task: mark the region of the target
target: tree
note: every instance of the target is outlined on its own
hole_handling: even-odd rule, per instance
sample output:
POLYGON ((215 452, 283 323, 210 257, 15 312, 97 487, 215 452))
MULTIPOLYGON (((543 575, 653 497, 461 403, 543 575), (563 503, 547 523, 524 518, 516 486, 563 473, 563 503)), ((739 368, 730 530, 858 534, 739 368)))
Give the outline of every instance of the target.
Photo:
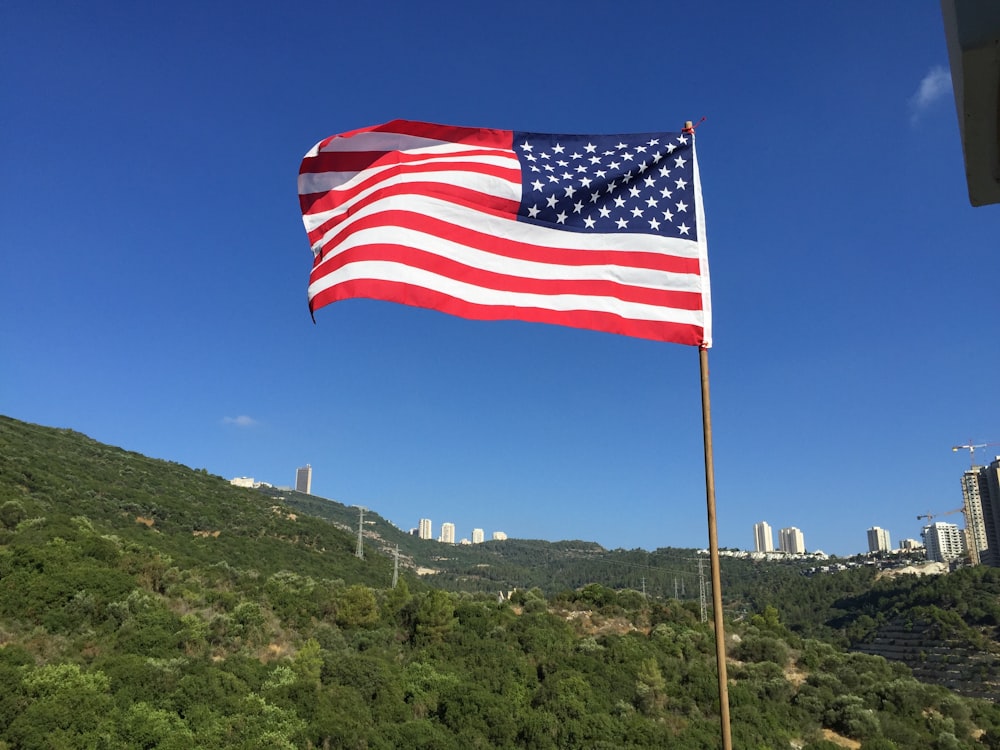
POLYGON ((125 746, 133 748, 155 748, 155 750, 188 750, 198 744, 194 734, 181 717, 174 713, 154 707, 147 703, 135 703, 127 709, 118 727, 118 732, 125 746))
POLYGON ((309 639, 299 649, 292 661, 292 668, 298 681, 308 685, 319 686, 323 661, 320 644, 315 639, 309 639))
POLYGON ((860 750, 898 750, 898 747, 896 743, 884 737, 878 737, 867 739, 861 744, 860 750))
POLYGON ((433 590, 425 594, 421 600, 416 613, 414 625, 416 643, 424 645, 440 642, 452 629, 456 622, 454 605, 451 598, 445 591, 433 590))
POLYGON ((402 683, 405 702, 410 705, 415 719, 423 719, 437 712, 439 696, 449 687, 459 684, 460 680, 458 676, 439 671, 431 662, 415 661, 404 667, 402 683))
POLYGON ((457 733, 464 732, 480 737, 487 742, 489 747, 512 747, 518 729, 516 721, 517 707, 504 697, 477 685, 466 683, 449 685, 442 691, 437 711, 437 716, 443 724, 457 733))
POLYGON ((667 697, 667 685, 655 658, 647 658, 642 663, 636 679, 636 701, 640 710, 647 715, 651 715, 663 708, 667 697))
POLYGON ((762 631, 775 635, 783 636, 787 634, 787 629, 780 623, 780 614, 777 608, 771 605, 767 605, 764 609, 762 613, 755 614, 750 618, 751 625, 762 631))
POLYGON ((25 671, 20 688, 26 707, 12 722, 7 733, 17 747, 27 750, 49 750, 53 748, 98 747, 104 737, 113 734, 114 718, 109 679, 101 672, 84 672, 77 664, 52 664, 25 671))
POLYGON ((217 744, 237 748, 267 748, 271 750, 298 750, 300 738, 307 725, 291 710, 283 709, 268 703, 260 695, 250 694, 243 698, 236 713, 228 715, 220 721, 220 733, 214 737, 198 739, 213 741, 217 744))
POLYGON ((15 500, 9 500, 0 505, 0 525, 7 529, 14 529, 26 516, 26 512, 22 502, 15 500))
POLYGON ((351 585, 339 592, 335 595, 336 609, 336 622, 340 627, 352 629, 359 628, 366 628, 374 626, 379 621, 379 607, 373 590, 367 586, 359 585, 351 585))
POLYGON ((773 636, 748 633, 737 646, 734 653, 738 660, 753 662, 771 662, 780 666, 784 666, 788 659, 788 648, 785 642, 773 636))

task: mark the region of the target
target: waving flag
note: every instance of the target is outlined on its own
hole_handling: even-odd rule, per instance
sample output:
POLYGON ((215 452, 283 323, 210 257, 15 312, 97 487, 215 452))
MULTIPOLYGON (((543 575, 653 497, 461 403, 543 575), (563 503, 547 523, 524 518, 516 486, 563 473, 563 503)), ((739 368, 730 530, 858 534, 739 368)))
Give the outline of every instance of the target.
POLYGON ((711 313, 704 216, 693 132, 616 135, 559 135, 457 127, 399 120, 330 137, 311 148, 302 161, 298 185, 303 218, 314 256, 308 294, 311 312, 343 298, 366 297, 428 308, 471 319, 511 319, 549 323, 705 347, 711 346, 711 313))

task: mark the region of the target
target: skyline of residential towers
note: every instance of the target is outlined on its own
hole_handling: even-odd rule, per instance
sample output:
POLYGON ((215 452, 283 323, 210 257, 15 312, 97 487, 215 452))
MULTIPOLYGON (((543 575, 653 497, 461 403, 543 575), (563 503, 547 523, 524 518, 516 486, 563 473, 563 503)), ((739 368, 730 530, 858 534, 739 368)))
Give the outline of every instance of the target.
MULTIPOLYGON (((920 534, 928 561, 953 562, 967 556, 971 565, 985 564, 1000 568, 1000 455, 985 465, 973 465, 962 473, 961 480, 962 506, 938 513, 918 514, 917 519, 926 519, 929 523, 923 527, 920 534), (965 520, 965 528, 942 521, 930 522, 935 518, 960 512, 965 520)), ((760 521, 753 526, 754 553, 807 554, 803 531, 793 526, 781 528, 778 533, 778 544, 775 548, 773 529, 767 521, 760 521)), ((480 527, 472 528, 471 537, 459 539, 454 522, 443 522, 437 541, 444 543, 478 544, 486 540, 486 532, 480 527)), ((868 553, 886 553, 893 551, 889 530, 873 525, 867 531, 868 553)), ((296 469, 294 489, 299 492, 311 495, 312 467, 307 464, 296 469)), ((434 539, 432 521, 421 517, 418 527, 410 531, 422 539, 434 539)), ((920 546, 916 539, 902 539, 899 544, 900 550, 911 550, 920 546)), ((230 481, 241 486, 256 486, 251 477, 239 477, 230 481)), ((491 535, 492 540, 506 540, 507 533, 495 530, 491 535)))

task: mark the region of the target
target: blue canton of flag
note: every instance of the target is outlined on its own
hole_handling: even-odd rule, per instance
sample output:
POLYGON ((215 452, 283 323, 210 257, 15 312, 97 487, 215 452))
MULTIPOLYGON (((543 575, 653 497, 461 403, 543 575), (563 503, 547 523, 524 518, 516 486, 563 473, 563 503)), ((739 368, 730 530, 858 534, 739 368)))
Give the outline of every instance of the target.
POLYGON ((514 132, 513 146, 521 164, 522 180, 522 197, 518 213, 518 220, 588 233, 637 233, 698 240, 695 210, 693 139, 690 134, 562 135, 514 132))

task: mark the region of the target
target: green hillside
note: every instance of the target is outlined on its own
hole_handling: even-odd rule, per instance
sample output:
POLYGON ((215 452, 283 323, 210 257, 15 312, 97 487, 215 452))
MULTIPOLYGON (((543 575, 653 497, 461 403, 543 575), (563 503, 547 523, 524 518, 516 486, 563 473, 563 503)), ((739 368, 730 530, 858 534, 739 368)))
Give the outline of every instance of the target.
MULTIPOLYGON (((607 549, 594 542, 575 540, 552 541, 525 539, 492 540, 473 545, 446 545, 433 540, 423 540, 395 526, 370 508, 365 515, 365 543, 389 556, 398 548, 402 565, 412 570, 420 569, 435 586, 455 591, 493 593, 536 588, 548 596, 596 582, 610 588, 643 590, 652 597, 698 600, 701 577, 709 578, 709 559, 695 549, 663 548, 652 551, 637 549, 607 549)), ((732 558, 723 558, 723 593, 727 605, 739 610, 769 604, 768 594, 803 578, 802 572, 816 564, 810 561, 765 564, 732 558)), ((349 533, 357 535, 358 509, 333 500, 265 486, 258 491, 303 513, 326 519, 349 533)), ((874 571, 859 571, 837 580, 842 593, 856 595, 869 589, 874 571), (852 584, 842 588, 848 578, 852 584)))
POLYGON ((287 569, 306 575, 346 578, 371 585, 386 585, 392 578, 391 562, 383 558, 361 562, 354 557, 355 539, 317 518, 297 515, 253 490, 234 487, 227 480, 171 462, 157 460, 101 444, 75 432, 30 425, 0 416, 0 496, 8 526, 16 519, 31 519, 22 532, 25 545, 56 536, 74 540, 82 535, 80 518, 117 538, 117 543, 139 545, 155 551, 183 566, 222 563, 234 568, 253 568, 264 575, 287 569))
MULTIPOLYGON (((511 597, 430 588, 426 582, 460 580, 461 570, 417 578, 406 572, 392 588, 392 561, 378 551, 410 540, 412 561, 439 547, 413 540, 367 537, 365 560, 354 557, 355 537, 347 528, 357 512, 340 506, 344 521, 310 515, 306 503, 327 503, 315 498, 288 499, 234 488, 220 478, 97 443, 81 435, 0 418, 0 685, 0 750, 94 748, 222 749, 311 748, 466 750, 473 748, 666 748, 706 750, 720 746, 714 632, 700 621, 698 604, 592 581, 547 597, 540 589, 519 590, 511 597)), ((733 603, 727 633, 733 738, 735 747, 800 750, 924 748, 958 750, 1000 747, 1000 707, 913 679, 908 667, 871 655, 850 652, 790 630, 763 592, 781 598, 781 582, 801 581, 824 611, 849 612, 847 594, 865 581, 858 573, 843 587, 814 587, 798 571, 738 567, 729 576, 744 593, 733 603)), ((646 569, 682 563, 689 551, 663 551, 661 559, 584 543, 515 542, 505 563, 503 547, 456 551, 457 564, 478 566, 468 554, 494 555, 489 565, 553 567, 552 580, 568 577, 574 564, 583 570, 646 569)), ((880 605, 896 620, 926 600, 918 585, 892 595, 869 583, 870 598, 852 604, 877 623, 880 605)), ((991 582, 982 579, 952 587, 954 612, 991 582)), ((981 606, 973 615, 988 618, 992 609, 981 606)))
MULTIPOLYGON (((722 600, 729 618, 745 617, 772 607, 780 610, 783 623, 797 636, 818 638, 839 647, 880 656, 903 663, 922 681, 942 685, 966 695, 989 698, 1000 695, 1000 570, 986 567, 959 569, 945 576, 892 575, 892 569, 883 572, 876 563, 900 565, 906 560, 844 561, 855 565, 833 573, 813 573, 817 564, 810 560, 761 561, 722 557, 722 600)), ((592 542, 506 539, 473 545, 447 545, 412 537, 370 511, 366 513, 366 542, 385 551, 399 549, 404 566, 435 572, 424 577, 434 585, 454 591, 495 593, 528 588, 560 601, 582 587, 597 583, 609 589, 643 591, 654 600, 678 599, 697 611, 702 576, 708 578, 708 558, 691 549, 607 550, 592 542)), ((322 498, 285 492, 279 497, 296 508, 325 517, 347 529, 357 522, 357 510, 322 498)))

